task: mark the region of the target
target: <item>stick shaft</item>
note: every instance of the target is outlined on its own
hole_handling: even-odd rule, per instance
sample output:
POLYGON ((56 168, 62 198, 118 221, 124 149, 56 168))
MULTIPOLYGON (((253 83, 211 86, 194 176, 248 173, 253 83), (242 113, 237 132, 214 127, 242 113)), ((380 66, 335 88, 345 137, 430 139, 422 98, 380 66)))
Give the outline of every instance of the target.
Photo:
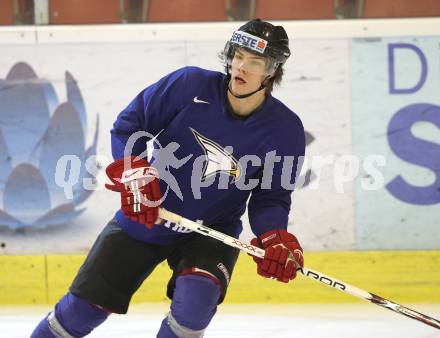
MULTIPOLYGON (((366 300, 370 302, 406 316, 436 328, 440 330, 440 321, 411 309, 383 298, 319 272, 305 267, 296 270, 305 276, 333 288, 359 298, 366 300)), ((233 237, 212 229, 196 222, 187 219, 181 216, 164 209, 160 207, 159 212, 159 217, 168 221, 179 224, 184 227, 200 234, 214 238, 228 245, 239 249, 256 257, 263 258, 265 253, 263 249, 253 246, 233 237)))

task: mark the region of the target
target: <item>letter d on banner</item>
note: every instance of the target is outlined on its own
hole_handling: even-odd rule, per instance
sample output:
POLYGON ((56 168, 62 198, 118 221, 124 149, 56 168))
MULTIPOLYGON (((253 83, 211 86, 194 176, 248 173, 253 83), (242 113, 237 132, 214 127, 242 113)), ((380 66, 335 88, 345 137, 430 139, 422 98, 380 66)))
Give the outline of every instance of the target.
POLYGON ((388 64, 389 86, 389 94, 409 94, 414 93, 421 89, 425 82, 426 81, 428 69, 426 57, 425 56, 420 48, 412 44, 404 43, 392 43, 388 45, 388 64), (408 88, 396 88, 395 74, 395 49, 399 49, 408 49, 414 51, 418 57, 420 61, 421 65, 421 73, 419 77, 418 81, 415 86, 408 88))

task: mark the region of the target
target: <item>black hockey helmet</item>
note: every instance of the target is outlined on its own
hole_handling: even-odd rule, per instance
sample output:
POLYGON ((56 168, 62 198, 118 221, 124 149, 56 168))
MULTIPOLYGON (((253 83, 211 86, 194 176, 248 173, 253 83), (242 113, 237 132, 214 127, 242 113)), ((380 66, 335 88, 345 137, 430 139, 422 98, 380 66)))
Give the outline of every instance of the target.
POLYGON ((289 47, 289 40, 286 32, 282 26, 275 26, 268 22, 263 21, 260 19, 255 19, 246 23, 233 33, 231 39, 226 43, 223 54, 226 64, 230 66, 234 54, 235 48, 239 47, 260 55, 267 57, 272 63, 272 72, 276 69, 278 65, 284 64, 291 54, 289 47))

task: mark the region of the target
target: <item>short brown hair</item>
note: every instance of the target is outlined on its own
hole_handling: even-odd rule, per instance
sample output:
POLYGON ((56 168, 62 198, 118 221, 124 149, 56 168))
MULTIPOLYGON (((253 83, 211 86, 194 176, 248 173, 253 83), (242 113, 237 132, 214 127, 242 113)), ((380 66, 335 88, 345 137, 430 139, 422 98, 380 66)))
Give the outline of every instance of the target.
POLYGON ((273 76, 271 76, 268 80, 268 82, 265 88, 265 92, 267 96, 268 95, 272 92, 274 85, 278 85, 281 83, 282 79, 284 73, 283 64, 279 64, 281 65, 278 65, 275 71, 273 76))

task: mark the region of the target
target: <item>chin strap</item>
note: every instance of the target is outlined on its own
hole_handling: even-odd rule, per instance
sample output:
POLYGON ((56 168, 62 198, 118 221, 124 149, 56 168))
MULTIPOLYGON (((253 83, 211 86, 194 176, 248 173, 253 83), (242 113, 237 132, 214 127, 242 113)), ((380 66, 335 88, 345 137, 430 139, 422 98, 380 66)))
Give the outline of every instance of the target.
POLYGON ((239 99, 243 99, 253 95, 258 92, 265 88, 270 77, 270 75, 267 76, 263 81, 258 89, 249 93, 240 95, 236 94, 232 91, 230 83, 231 77, 229 73, 227 78, 228 84, 228 91, 235 97, 239 99))

